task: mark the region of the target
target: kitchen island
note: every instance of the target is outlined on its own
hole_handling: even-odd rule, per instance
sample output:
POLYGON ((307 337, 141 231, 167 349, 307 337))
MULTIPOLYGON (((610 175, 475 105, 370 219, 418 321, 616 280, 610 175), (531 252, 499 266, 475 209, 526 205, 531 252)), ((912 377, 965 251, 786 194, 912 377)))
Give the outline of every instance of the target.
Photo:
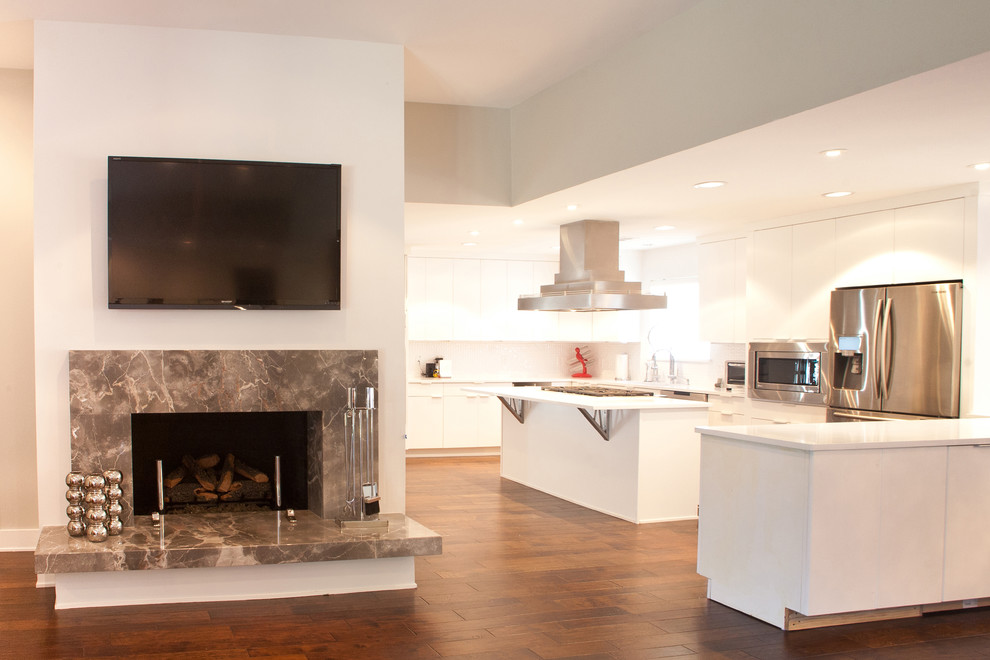
POLYGON ((602 513, 637 523, 690 519, 697 517, 699 460, 699 440, 694 427, 707 422, 707 403, 651 396, 593 396, 546 391, 538 387, 478 387, 472 391, 498 396, 506 405, 502 420, 501 476, 602 513))
POLYGON ((701 484, 697 572, 708 578, 711 599, 787 630, 883 618, 914 616, 930 611, 990 604, 990 444, 990 419, 943 420, 758 426, 701 427, 701 484))

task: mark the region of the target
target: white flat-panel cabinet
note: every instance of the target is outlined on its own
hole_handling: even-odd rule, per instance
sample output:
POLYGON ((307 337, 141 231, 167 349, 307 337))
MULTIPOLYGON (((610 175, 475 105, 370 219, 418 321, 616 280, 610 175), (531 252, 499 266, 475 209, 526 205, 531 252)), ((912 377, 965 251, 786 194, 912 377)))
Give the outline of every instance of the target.
POLYGON ((729 343, 746 341, 746 310, 748 238, 740 238, 701 244, 698 253, 699 262, 700 330, 701 338, 708 341, 729 343))
POLYGON ((753 241, 753 266, 752 277, 747 284, 747 311, 748 333, 751 338, 792 338, 790 311, 792 278, 791 273, 793 230, 791 226, 755 231, 753 241))
POLYGON ((836 287, 857 286, 872 286, 886 284, 893 282, 894 209, 877 212, 839 218, 835 220, 836 226, 835 259, 836 287))
POLYGON ((451 339, 453 332, 453 272, 454 260, 410 257, 407 261, 407 305, 409 338, 415 340, 451 339))
POLYGON ((947 507, 945 533, 945 580, 942 600, 951 601, 985 597, 990 591, 990 512, 990 445, 952 447, 948 449, 947 507))
POLYGON ((893 283, 905 283, 953 279, 963 279, 965 203, 963 199, 953 199, 935 203, 925 204, 896 209, 894 216, 894 262, 893 283))
MULTIPOLYGON (((406 449, 452 449, 482 447, 498 447, 501 442, 501 404, 497 397, 464 391, 465 384, 441 382, 432 384, 408 383, 407 391, 406 449)), ((469 386, 477 387, 482 383, 473 383, 469 386)), ((496 383, 493 385, 507 385, 507 383, 496 383)))
POLYGON ((501 260, 480 260, 480 287, 481 328, 478 339, 484 340, 498 340, 504 337, 510 310, 506 307, 507 291, 507 273, 506 262, 501 260))
POLYGON ((438 385, 428 385, 408 384, 407 389, 406 426, 406 449, 419 449, 441 447, 443 443, 444 406, 442 386, 438 385))
POLYGON ((517 307, 517 302, 520 295, 535 293, 534 289, 533 262, 525 261, 507 261, 507 297, 505 303, 507 311, 507 322, 503 339, 521 341, 532 341, 540 339, 534 333, 532 315, 538 312, 520 311, 517 307))
POLYGON ((481 261, 459 259, 452 262, 452 339, 457 340, 474 340, 481 339, 483 330, 482 317, 481 276, 481 261))
MULTIPOLYGON (((533 339, 545 341, 555 341, 558 336, 558 323, 559 313, 546 311, 528 311, 521 314, 527 314, 526 318, 530 327, 533 339)), ((554 262, 532 262, 532 280, 529 293, 538 294, 542 285, 554 284, 554 279, 558 269, 558 264, 554 262)))
POLYGON ((835 221, 831 219, 793 226, 792 243, 790 307, 791 311, 791 337, 801 339, 822 339, 828 336, 830 296, 834 285, 835 273, 835 221))

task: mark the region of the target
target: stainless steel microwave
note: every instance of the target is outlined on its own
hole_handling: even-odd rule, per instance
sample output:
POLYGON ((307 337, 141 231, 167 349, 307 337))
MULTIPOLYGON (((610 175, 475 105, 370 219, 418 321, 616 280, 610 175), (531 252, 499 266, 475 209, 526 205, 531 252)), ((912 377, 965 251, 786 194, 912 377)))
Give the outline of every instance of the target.
POLYGON ((754 342, 749 345, 750 380, 748 391, 750 397, 785 402, 818 405, 824 405, 827 392, 827 384, 825 380, 825 365, 826 345, 824 341, 776 341, 772 342, 754 342))

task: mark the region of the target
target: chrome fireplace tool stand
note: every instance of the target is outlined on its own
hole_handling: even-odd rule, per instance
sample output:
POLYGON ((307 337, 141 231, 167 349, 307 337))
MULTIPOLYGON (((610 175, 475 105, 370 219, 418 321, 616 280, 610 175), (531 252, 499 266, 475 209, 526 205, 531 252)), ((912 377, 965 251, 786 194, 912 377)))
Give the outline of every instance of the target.
POLYGON ((375 437, 374 430, 376 407, 374 387, 365 387, 364 391, 365 399, 363 407, 358 405, 358 388, 347 388, 347 408, 344 415, 345 445, 346 499, 339 523, 341 527, 383 529, 388 527, 388 521, 379 517, 380 501, 375 475, 375 437))

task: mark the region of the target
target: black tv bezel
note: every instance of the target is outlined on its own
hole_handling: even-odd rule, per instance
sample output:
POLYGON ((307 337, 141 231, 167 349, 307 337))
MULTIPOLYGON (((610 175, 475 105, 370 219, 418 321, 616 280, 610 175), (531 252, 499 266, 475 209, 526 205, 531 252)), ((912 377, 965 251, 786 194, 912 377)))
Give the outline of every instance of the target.
POLYGON ((240 310, 307 310, 340 311, 343 288, 342 238, 342 206, 341 163, 307 163, 301 162, 164 157, 129 156, 107 156, 107 295, 108 309, 141 309, 240 310), (129 161, 179 163, 202 163, 221 164, 233 166, 269 166, 299 168, 316 168, 336 170, 337 193, 336 224, 336 246, 338 271, 336 300, 329 301, 325 304, 287 304, 283 303, 267 304, 258 304, 245 301, 225 301, 194 303, 142 302, 125 302, 115 301, 111 298, 110 285, 113 267, 112 252, 112 237, 110 231, 110 188, 112 184, 109 171, 111 161, 129 161))

